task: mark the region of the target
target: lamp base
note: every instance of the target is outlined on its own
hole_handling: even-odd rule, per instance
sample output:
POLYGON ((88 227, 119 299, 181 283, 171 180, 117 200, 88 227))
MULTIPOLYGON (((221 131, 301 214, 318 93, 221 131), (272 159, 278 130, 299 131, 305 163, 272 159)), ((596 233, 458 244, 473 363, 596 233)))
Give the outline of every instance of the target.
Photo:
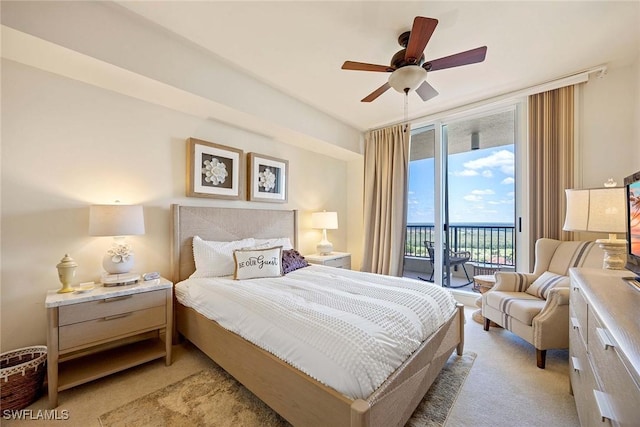
POLYGON ((327 255, 331 254, 333 250, 333 246, 332 243, 327 240, 323 240, 317 244, 317 252, 321 255, 327 255))
POLYGON ((134 263, 134 257, 132 253, 128 256, 126 261, 117 262, 113 262, 112 255, 107 253, 103 259, 103 267, 107 273, 114 274, 121 274, 130 272, 132 270, 134 263))
POLYGON ((624 270, 626 263, 626 240, 618 239, 598 239, 596 241, 605 253, 603 261, 603 269, 624 270))

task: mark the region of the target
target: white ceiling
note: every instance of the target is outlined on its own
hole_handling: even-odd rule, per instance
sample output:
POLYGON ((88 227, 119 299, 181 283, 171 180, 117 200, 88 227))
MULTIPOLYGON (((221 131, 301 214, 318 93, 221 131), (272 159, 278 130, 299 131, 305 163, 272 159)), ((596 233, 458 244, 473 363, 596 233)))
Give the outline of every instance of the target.
POLYGON ((199 45, 258 79, 361 130, 385 125, 402 119, 404 96, 391 89, 371 103, 360 103, 361 99, 386 81, 388 74, 340 70, 344 60, 388 64, 393 54, 402 48, 397 44, 398 34, 410 29, 414 17, 418 15, 439 19, 439 23, 425 51, 426 60, 434 59, 484 45, 488 46, 487 58, 483 63, 429 73, 428 80, 441 94, 423 103, 415 93, 409 94, 409 117, 420 117, 542 83, 604 64, 614 67, 631 63, 638 58, 640 50, 640 2, 589 1, 549 2, 455 2, 292 1, 223 2, 213 1, 139 1, 119 3, 126 8, 199 45))

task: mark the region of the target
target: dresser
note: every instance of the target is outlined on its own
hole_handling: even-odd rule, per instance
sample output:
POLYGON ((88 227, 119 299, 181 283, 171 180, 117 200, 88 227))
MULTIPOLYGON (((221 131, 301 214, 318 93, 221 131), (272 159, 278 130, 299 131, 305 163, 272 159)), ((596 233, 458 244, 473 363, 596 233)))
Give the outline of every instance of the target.
POLYGON ((572 268, 570 272, 570 379, 581 426, 640 426, 640 291, 623 280, 631 272, 598 269, 572 268))
POLYGON ((305 259, 310 263, 324 265, 339 268, 351 269, 351 253, 333 252, 327 255, 314 254, 310 255, 305 255, 305 259))
POLYGON ((172 308, 172 283, 164 278, 160 278, 128 286, 112 287, 97 286, 88 292, 60 293, 49 291, 45 303, 48 321, 47 345, 48 349, 47 362, 49 404, 54 409, 58 404, 58 392, 158 358, 164 358, 168 366, 171 362, 172 308))

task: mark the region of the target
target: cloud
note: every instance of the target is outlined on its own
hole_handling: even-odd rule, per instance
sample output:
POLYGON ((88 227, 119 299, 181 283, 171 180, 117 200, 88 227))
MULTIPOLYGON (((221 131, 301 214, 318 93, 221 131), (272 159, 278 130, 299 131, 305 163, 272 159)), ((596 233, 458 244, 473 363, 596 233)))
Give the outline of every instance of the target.
POLYGON ((501 181, 501 184, 508 185, 514 184, 515 183, 515 179, 512 177, 507 177, 501 181))
POLYGON ((493 177, 493 172, 491 170, 487 169, 486 169, 482 171, 482 176, 486 178, 490 178, 493 177))
POLYGON ((463 199, 467 201, 474 202, 478 202, 483 200, 483 198, 481 196, 473 194, 469 194, 463 197, 463 199))
POLYGON ((512 205, 514 204, 514 200, 512 199, 502 199, 504 200, 490 201, 489 200, 488 204, 495 205, 512 205))
POLYGON ((462 171, 458 171, 454 172, 454 175, 457 176, 467 177, 472 176, 477 176, 478 174, 478 172, 473 170, 467 169, 466 169, 462 171))
POLYGON ((492 153, 488 156, 473 160, 464 163, 464 167, 471 170, 486 169, 498 169, 504 174, 513 176, 515 172, 514 163, 515 165, 515 154, 507 150, 501 150, 492 153))
POLYGON ((474 190, 470 193, 472 194, 477 195, 491 195, 495 194, 495 191, 491 189, 486 189, 484 190, 474 190))

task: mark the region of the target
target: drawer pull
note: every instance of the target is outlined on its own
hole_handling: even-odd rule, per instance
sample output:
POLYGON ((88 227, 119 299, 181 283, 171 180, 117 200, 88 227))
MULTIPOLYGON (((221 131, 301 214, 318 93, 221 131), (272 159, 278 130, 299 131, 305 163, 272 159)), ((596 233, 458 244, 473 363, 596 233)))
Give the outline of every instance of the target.
POLYGON ((571 357, 571 361, 574 371, 577 372, 583 371, 582 370, 581 364, 579 358, 573 356, 571 357))
POLYGON ((594 397, 596 401, 596 405, 602 421, 603 423, 607 418, 611 421, 615 421, 614 411, 609 398, 608 395, 598 390, 593 390, 594 397))
POLYGON ((611 346, 611 348, 615 348, 615 344, 613 340, 610 337, 606 330, 605 330, 601 328, 596 328, 596 331, 599 338, 604 347, 605 350, 608 350, 611 346))
POLYGON ((127 313, 124 313, 116 315, 108 316, 107 316, 102 319, 103 321, 107 321, 121 318, 129 316, 133 313, 131 312, 127 313))
POLYGON ((118 296, 109 298, 105 298, 104 300, 101 300, 106 303, 119 301, 131 298, 134 296, 132 295, 122 295, 124 296, 118 296))
POLYGON ((578 329, 580 328, 580 324, 578 319, 575 317, 571 317, 571 323, 574 330, 578 329))

